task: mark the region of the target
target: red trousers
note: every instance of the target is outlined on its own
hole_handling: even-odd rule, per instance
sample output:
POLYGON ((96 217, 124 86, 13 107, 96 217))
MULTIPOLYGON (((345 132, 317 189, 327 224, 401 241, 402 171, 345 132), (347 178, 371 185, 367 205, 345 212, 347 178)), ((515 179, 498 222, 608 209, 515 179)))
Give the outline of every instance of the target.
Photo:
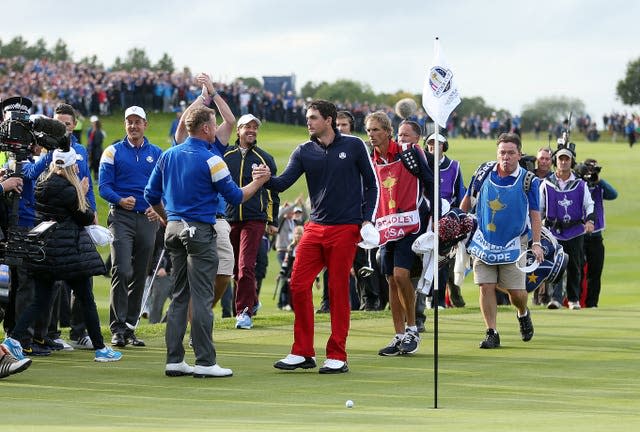
POLYGON ((254 308, 258 304, 257 285, 255 273, 257 256, 261 240, 265 231, 266 223, 263 221, 252 220, 248 221, 231 223, 230 239, 234 252, 235 263, 234 270, 234 278, 236 281, 236 314, 242 313, 245 308, 248 308, 247 314, 251 316, 254 308))
POLYGON ((297 247, 290 285, 292 305, 295 314, 294 327, 294 342, 290 353, 307 357, 315 357, 314 342, 314 309, 312 295, 312 284, 317 275, 325 266, 328 270, 329 280, 329 293, 331 324, 331 334, 326 346, 326 355, 328 359, 347 361, 346 344, 350 323, 350 311, 349 278, 355 255, 357 243, 360 239, 359 226, 355 224, 333 225, 322 225, 311 222, 306 225, 301 241, 297 247))

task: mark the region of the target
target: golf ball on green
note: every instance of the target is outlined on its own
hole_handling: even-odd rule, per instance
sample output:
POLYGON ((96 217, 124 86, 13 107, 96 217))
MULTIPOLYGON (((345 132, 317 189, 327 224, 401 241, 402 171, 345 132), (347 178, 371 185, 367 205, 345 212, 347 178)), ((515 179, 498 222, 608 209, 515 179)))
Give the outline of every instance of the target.
POLYGON ((345 404, 347 408, 353 408, 354 404, 355 403, 351 400, 347 400, 345 404))

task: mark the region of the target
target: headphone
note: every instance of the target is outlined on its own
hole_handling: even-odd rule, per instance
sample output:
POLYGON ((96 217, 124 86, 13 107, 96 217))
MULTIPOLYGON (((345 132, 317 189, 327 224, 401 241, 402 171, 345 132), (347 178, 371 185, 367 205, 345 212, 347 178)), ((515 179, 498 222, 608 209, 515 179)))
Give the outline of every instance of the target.
POLYGON ((347 117, 350 124, 351 130, 352 132, 355 131, 355 119, 351 112, 344 110, 340 111, 338 111, 336 117, 347 117))
POLYGON ((566 144, 562 143, 558 143, 558 147, 552 154, 551 159, 554 166, 557 166, 557 153, 562 150, 568 150, 571 155, 571 169, 575 168, 576 164, 576 157, 577 159, 575 148, 575 143, 570 143, 566 144))

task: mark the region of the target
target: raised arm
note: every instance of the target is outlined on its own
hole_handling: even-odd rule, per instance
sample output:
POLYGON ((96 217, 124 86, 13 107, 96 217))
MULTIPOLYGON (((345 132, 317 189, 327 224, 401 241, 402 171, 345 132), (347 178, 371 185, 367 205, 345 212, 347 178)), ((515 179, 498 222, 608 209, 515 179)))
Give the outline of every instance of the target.
POLYGON ((207 100, 207 96, 210 96, 217 108, 223 120, 223 122, 217 127, 216 136, 224 145, 228 145, 236 121, 235 117, 225 100, 218 94, 213 85, 211 78, 207 74, 201 73, 196 76, 197 83, 203 86, 203 95, 206 102, 207 100))

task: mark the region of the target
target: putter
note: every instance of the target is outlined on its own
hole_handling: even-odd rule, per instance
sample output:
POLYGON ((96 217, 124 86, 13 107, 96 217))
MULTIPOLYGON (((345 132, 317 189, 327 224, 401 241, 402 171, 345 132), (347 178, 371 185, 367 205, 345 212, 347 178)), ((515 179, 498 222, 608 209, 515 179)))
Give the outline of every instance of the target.
POLYGON ((159 272, 160 265, 165 254, 165 247, 161 251, 159 258, 150 282, 144 291, 140 309, 137 320, 135 325, 132 325, 126 322, 126 325, 130 330, 135 331, 137 328, 143 314, 144 308, 150 294, 151 289, 156 277, 158 270, 159 272))
POLYGON ((358 275, 361 277, 365 278, 370 276, 373 274, 374 270, 372 266, 371 259, 371 249, 366 249, 367 253, 368 266, 364 267, 361 267, 358 271, 358 275))

